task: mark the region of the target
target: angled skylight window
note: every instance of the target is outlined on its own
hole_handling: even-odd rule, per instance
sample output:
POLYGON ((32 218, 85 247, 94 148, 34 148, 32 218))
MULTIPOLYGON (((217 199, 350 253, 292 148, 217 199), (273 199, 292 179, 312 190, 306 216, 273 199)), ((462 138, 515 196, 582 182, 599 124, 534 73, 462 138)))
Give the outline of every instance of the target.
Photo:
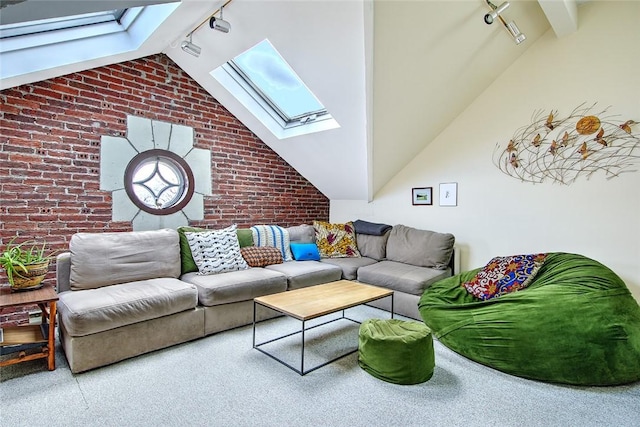
POLYGON ((211 72, 214 77, 280 139, 313 132, 339 127, 327 110, 270 42, 266 39, 211 72), (293 128, 301 128, 294 131, 287 131, 293 128), (268 118, 262 113, 268 113, 268 118))
POLYGON ((265 100, 271 104, 285 121, 291 122, 307 116, 327 114, 324 107, 268 40, 264 40, 249 50, 239 55, 229 62, 247 82, 251 84, 265 100))
POLYGON ((137 0, 109 2, 79 1, 27 1, 3 2, 0 22, 0 90, 30 82, 36 72, 38 80, 53 77, 64 67, 78 69, 92 60, 110 58, 122 53, 134 51, 142 46, 181 3, 173 0, 137 0), (99 10, 119 6, 120 9, 99 10))
POLYGON ((82 14, 71 16, 67 16, 10 24, 0 25, 0 39, 35 34, 44 32, 61 30, 96 24, 111 22, 119 23, 127 9, 116 9, 108 11, 82 14))

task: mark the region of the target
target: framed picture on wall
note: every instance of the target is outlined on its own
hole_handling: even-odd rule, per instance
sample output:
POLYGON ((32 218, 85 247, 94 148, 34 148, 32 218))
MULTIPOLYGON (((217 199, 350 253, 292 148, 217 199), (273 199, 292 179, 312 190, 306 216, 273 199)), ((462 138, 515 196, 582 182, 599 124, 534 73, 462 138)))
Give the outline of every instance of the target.
POLYGON ((440 206, 457 206, 457 183, 440 183, 439 194, 440 206))
POLYGON ((412 188, 412 205, 433 205, 432 194, 432 187, 421 187, 419 188, 412 188))

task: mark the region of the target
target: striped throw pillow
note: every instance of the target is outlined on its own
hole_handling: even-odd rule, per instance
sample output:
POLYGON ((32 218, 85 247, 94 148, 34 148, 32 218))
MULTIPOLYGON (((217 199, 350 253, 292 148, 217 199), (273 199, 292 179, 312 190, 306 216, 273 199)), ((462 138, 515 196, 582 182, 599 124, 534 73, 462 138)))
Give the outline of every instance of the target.
POLYGON ((288 230, 282 227, 275 225, 255 225, 250 227, 252 231, 254 244, 256 246, 273 246, 280 250, 284 261, 291 261, 293 260, 290 248, 290 240, 288 230))

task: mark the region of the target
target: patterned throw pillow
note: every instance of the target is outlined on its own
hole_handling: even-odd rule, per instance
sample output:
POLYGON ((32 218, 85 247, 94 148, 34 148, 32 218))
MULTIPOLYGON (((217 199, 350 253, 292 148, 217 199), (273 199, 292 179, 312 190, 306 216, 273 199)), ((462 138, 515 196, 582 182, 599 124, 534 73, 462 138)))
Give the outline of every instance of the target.
POLYGON ((198 275, 207 275, 240 270, 247 269, 248 266, 241 253, 236 232, 237 225, 233 225, 224 229, 199 232, 185 232, 193 257, 199 271, 198 275))
POLYGON ((500 257, 495 257, 481 270, 476 275, 472 280, 463 284, 468 292, 480 299, 486 300, 525 288, 531 283, 546 258, 546 253, 539 254, 519 255, 500 257))
POLYGON ((314 221, 313 225, 316 233, 316 243, 318 247, 321 258, 361 257, 357 247, 355 230, 352 222, 348 222, 343 224, 336 224, 320 221, 314 221))
POLYGON ((240 249, 242 256, 250 267, 263 267, 268 265, 279 264, 283 262, 282 254, 277 248, 268 246, 261 247, 255 246, 245 247, 240 249))
MULTIPOLYGON (((197 272, 198 268, 193 259, 193 256, 184 232, 198 232, 207 231, 207 229, 184 226, 181 227, 177 228, 179 234, 180 242, 181 268, 181 274, 185 274, 191 272, 197 272)), ((252 233, 250 229, 246 228, 238 228, 236 231, 240 248, 247 246, 253 246, 252 233)))
POLYGON ((293 259, 290 250, 290 240, 288 230, 282 227, 275 225, 257 225, 250 227, 253 234, 253 241, 255 246, 270 246, 275 247, 280 250, 284 261, 290 261, 293 259))

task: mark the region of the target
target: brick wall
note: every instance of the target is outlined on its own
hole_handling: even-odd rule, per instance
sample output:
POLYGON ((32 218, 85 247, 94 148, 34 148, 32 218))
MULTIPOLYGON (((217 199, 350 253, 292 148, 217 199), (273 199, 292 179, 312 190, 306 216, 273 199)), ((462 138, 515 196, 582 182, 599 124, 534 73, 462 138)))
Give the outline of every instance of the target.
MULTIPOLYGON (((130 222, 111 222, 111 192, 99 191, 100 143, 101 135, 126 136, 126 115, 132 115, 194 127, 196 147, 211 150, 213 197, 205 197, 205 219, 191 224, 196 226, 223 227, 235 223, 245 226, 261 223, 275 223, 285 226, 308 223, 315 219, 329 219, 329 200, 266 145, 166 56, 160 54, 140 59, 103 67, 5 90, 0 93, 0 248, 17 234, 23 239, 46 239, 52 250, 64 250, 75 232, 131 231, 130 222)), ((0 323, 29 321, 26 314, 9 314, 0 312, 0 323)), ((53 284, 56 266, 52 266, 46 281, 53 284)), ((0 273, 0 284, 6 284, 4 273, 0 273)))

